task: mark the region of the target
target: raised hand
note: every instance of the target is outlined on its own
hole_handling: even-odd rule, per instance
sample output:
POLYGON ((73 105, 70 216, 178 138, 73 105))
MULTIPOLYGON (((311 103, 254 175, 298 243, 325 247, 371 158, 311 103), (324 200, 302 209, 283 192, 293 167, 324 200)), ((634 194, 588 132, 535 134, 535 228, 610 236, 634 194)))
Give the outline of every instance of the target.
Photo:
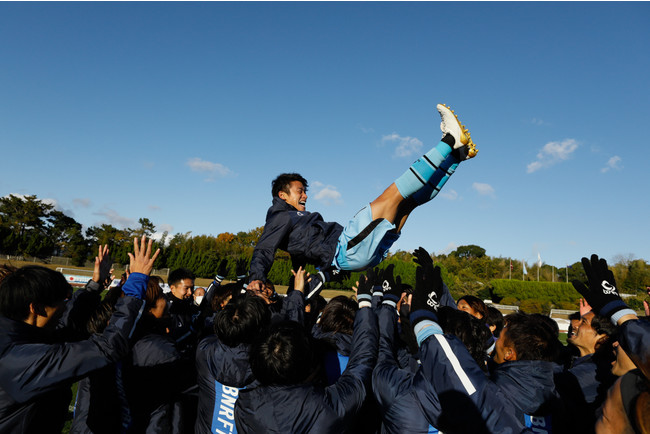
POLYGON ((129 269, 130 273, 141 273, 149 276, 153 269, 153 265, 155 261, 160 253, 160 249, 157 249, 152 256, 152 252, 153 240, 150 239, 147 244, 146 236, 143 235, 139 244, 137 238, 134 238, 134 253, 128 253, 130 261, 129 269))
POLYGON ((401 283, 401 277, 394 278, 394 264, 390 264, 384 271, 382 275, 383 304, 388 304, 395 307, 400 298, 402 294, 401 283))
POLYGON ((93 275, 92 280, 100 284, 100 285, 104 285, 112 273, 112 266, 113 262, 111 257, 107 254, 109 253, 108 245, 101 246, 101 244, 98 249, 98 255, 95 257, 93 275))
POLYGON ((305 280, 305 275, 306 271, 300 266, 297 272, 292 269, 291 271, 294 277, 294 290, 301 292, 304 294, 305 280))
POLYGON ((223 258, 220 262, 217 270, 217 274, 215 278, 218 282, 220 282, 224 280, 228 273, 228 260, 223 258))
POLYGON ((360 307, 370 307, 372 298, 372 292, 373 284, 372 280, 363 275, 361 275, 358 282, 356 287, 353 287, 356 293, 358 302, 360 307))
POLYGON ((627 305, 623 302, 618 292, 613 274, 608 268, 606 260, 593 254, 590 260, 583 256, 582 261, 583 267, 588 279, 588 287, 579 280, 573 280, 572 283, 576 290, 581 294, 596 313, 608 317, 623 309, 628 309, 627 305))
POLYGON ((410 317, 413 327, 420 321, 427 319, 437 321, 437 311, 440 306, 440 301, 443 291, 443 283, 440 268, 427 265, 425 267, 419 266, 416 270, 416 280, 415 287, 411 301, 411 312, 410 317))

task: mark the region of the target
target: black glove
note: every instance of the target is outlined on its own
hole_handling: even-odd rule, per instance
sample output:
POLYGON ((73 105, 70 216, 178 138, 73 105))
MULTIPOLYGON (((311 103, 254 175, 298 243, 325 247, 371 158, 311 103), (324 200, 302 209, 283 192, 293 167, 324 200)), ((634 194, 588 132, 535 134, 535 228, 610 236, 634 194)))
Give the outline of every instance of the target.
POLYGON ((414 262, 420 266, 424 268, 429 267, 433 267, 433 261, 431 257, 427 251, 422 247, 420 247, 413 252, 414 258, 414 262))
POLYGON ((306 282, 307 286, 305 294, 305 302, 319 295, 324 287, 324 283, 327 281, 324 272, 319 271, 315 274, 310 275, 306 282))
POLYGON ((372 295, 373 281, 362 274, 359 278, 357 293, 357 300, 359 304, 365 301, 371 304, 372 300, 372 295))
POLYGON ((375 268, 371 268, 366 271, 366 278, 372 286, 372 296, 376 296, 379 297, 383 296, 382 286, 383 275, 383 271, 376 267, 375 268))
POLYGON ((430 266, 423 267, 419 266, 416 270, 416 278, 415 289, 412 297, 410 318, 413 328, 419 322, 423 320, 428 320, 437 321, 437 311, 440 306, 440 298, 443 292, 443 282, 441 276, 440 267, 436 267, 430 266))
POLYGON ((241 258, 236 261, 236 269, 237 281, 242 281, 246 278, 248 270, 248 260, 245 258, 241 258))
POLYGON ((572 283, 576 290, 583 296, 594 311, 603 316, 610 317, 620 311, 629 308, 622 300, 617 290, 613 273, 609 270, 605 259, 599 259, 597 255, 593 254, 590 261, 585 257, 582 258, 582 264, 588 279, 588 288, 581 282, 573 279, 572 283))
POLYGON ((228 260, 226 259, 222 259, 218 267, 217 274, 214 279, 219 283, 220 283, 224 280, 227 275, 228 271, 228 260))
POLYGON ((394 264, 391 264, 383 271, 382 276, 383 304, 387 304, 395 308, 400 298, 402 293, 401 284, 401 280, 399 276, 395 279, 393 274, 394 270, 394 264))

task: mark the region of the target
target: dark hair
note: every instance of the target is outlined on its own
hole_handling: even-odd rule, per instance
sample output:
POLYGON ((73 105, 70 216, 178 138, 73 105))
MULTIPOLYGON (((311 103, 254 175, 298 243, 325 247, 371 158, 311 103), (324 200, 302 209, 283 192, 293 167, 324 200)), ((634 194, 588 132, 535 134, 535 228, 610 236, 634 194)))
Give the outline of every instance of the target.
POLYGON ((5 276, 0 285, 0 314, 15 321, 23 321, 30 315, 30 304, 33 304, 35 310, 38 315, 45 315, 45 306, 52 307, 71 296, 72 289, 63 275, 56 271, 38 265, 30 265, 21 268, 5 276))
POLYGON ((271 314, 265 303, 260 297, 239 297, 234 299, 216 314, 214 325, 215 332, 219 339, 226 345, 232 347, 244 343, 251 343, 262 329, 270 322, 271 314))
POLYGON ((250 361, 251 369, 256 379, 263 385, 291 385, 303 383, 309 378, 314 364, 312 337, 301 324, 293 321, 281 321, 272 325, 250 348, 250 361))
POLYGON ((195 280, 195 274, 191 270, 184 268, 179 268, 174 270, 169 274, 168 279, 168 285, 171 286, 177 284, 184 279, 188 279, 195 280))
POLYGON ((488 314, 483 320, 490 326, 494 326, 495 330, 492 333, 495 338, 498 338, 503 328, 504 318, 503 314, 496 308, 492 306, 486 306, 488 314))
POLYGON ((559 357, 562 344, 560 343, 554 330, 546 321, 540 320, 540 316, 533 314, 528 314, 521 312, 516 312, 505 316, 505 325, 500 338, 505 340, 513 346, 517 356, 517 360, 531 360, 556 361, 559 357))
POLYGON ((98 333, 102 333, 108 324, 112 315, 115 310, 115 303, 111 301, 107 301, 105 300, 98 306, 88 320, 86 328, 89 334, 93 334, 98 333))
POLYGON ((568 316, 568 320, 580 320, 581 318, 580 312, 577 311, 572 313, 568 316))
POLYGON ((163 298, 163 291, 159 284, 163 280, 157 276, 151 276, 147 284, 144 298, 146 303, 145 310, 148 310, 156 307, 157 301, 161 298, 163 298))
POLYGON ((358 307, 358 303, 347 297, 342 295, 332 298, 327 304, 323 310, 319 323, 322 332, 340 333, 349 335, 353 335, 353 327, 356 314, 358 307))
POLYGON ((597 353, 603 353, 607 354, 611 352, 611 347, 617 332, 617 327, 613 324, 609 318, 599 315, 594 312, 594 316, 591 321, 591 326, 597 334, 606 336, 605 338, 601 338, 595 345, 595 349, 597 353))
POLYGON ((445 333, 452 334, 458 337, 466 347, 472 357, 478 364, 481 369, 485 370, 486 349, 488 344, 492 338, 488 327, 484 324, 483 320, 478 319, 466 312, 458 310, 448 306, 443 306, 438 309, 437 316, 438 314, 439 324, 445 333))
POLYGON ((14 266, 6 264, 2 264, 4 265, 0 265, 0 284, 4 279, 5 277, 15 272, 18 268, 14 266))
POLYGON ((279 192, 283 191, 288 194, 291 182, 295 181, 299 181, 303 184, 304 190, 306 193, 308 186, 307 180, 297 173, 282 173, 272 181, 272 197, 278 196, 279 192))
POLYGON ((464 300, 473 310, 481 315, 481 319, 485 319, 487 317, 488 313, 487 307, 483 301, 477 297, 470 295, 466 295, 460 298, 459 297, 457 304, 461 301, 464 300))
POLYGON ((238 295, 242 288, 240 283, 234 282, 224 285, 218 286, 212 290, 212 309, 216 312, 222 310, 221 304, 227 299, 232 296, 233 300, 238 295))

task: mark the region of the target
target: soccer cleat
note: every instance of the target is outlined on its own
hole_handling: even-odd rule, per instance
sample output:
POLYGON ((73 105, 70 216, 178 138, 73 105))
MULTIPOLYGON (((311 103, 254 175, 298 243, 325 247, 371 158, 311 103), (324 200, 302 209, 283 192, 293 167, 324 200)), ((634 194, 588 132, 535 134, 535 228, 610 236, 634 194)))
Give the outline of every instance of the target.
POLYGON ((478 152, 469 132, 465 126, 461 124, 456 114, 447 106, 443 104, 438 104, 437 107, 441 117, 441 122, 440 126, 443 134, 449 134, 454 138, 454 142, 453 148, 455 152, 459 154, 461 160, 465 160, 474 157, 478 152), (461 148, 466 147, 465 150, 461 148))

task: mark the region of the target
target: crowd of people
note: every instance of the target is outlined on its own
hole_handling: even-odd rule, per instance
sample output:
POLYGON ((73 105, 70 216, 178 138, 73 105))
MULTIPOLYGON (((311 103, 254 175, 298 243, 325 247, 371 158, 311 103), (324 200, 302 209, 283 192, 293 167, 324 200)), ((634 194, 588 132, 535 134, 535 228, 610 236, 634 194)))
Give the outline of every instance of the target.
POLYGON ((373 433, 578 432, 648 432, 650 356, 649 343, 650 323, 630 310, 618 296, 615 281, 603 258, 583 259, 589 284, 574 283, 585 299, 570 329, 567 346, 560 343, 557 324, 544 315, 519 312, 505 316, 472 295, 454 301, 427 251, 416 249, 416 287, 403 286, 391 267, 368 270, 355 287, 355 297, 337 296, 326 302, 319 294, 306 300, 307 276, 299 267, 285 297, 278 295, 270 281, 261 289, 245 287, 245 279, 226 284, 219 274, 202 295, 194 290, 194 275, 186 269, 174 270, 167 279, 171 292, 163 293, 163 280, 150 274, 156 255, 144 238, 135 242, 129 274, 121 286, 110 288, 110 258, 106 246, 99 249, 92 281, 74 294, 62 274, 40 266, 2 267, 0 288, 0 432, 60 432, 68 414, 72 382, 78 382, 71 431, 76 433, 163 432, 230 433, 283 432, 373 433))

